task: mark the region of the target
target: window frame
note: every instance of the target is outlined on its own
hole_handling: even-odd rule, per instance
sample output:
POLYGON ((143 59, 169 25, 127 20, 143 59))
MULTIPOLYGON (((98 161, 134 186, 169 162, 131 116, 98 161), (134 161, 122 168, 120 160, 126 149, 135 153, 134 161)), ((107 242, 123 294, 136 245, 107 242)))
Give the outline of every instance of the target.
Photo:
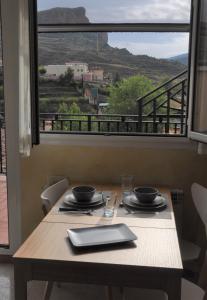
POLYGON ((192 25, 193 23, 192 30, 191 51, 191 62, 190 77, 189 88, 190 86, 189 97, 189 108, 188 129, 188 137, 193 140, 198 142, 207 143, 207 134, 197 132, 193 130, 194 114, 194 107, 196 99, 196 82, 197 62, 196 64, 198 57, 198 38, 199 40, 198 32, 200 16, 200 1, 198 0, 193 0, 193 16, 192 25))
MULTIPOLYGON (((37 24, 37 34, 46 33, 56 33, 79 32, 156 32, 160 33, 165 32, 174 33, 175 32, 189 33, 189 52, 190 54, 191 34, 191 26, 192 18, 190 18, 190 23, 112 23, 97 23, 75 24, 37 24)), ((84 136, 91 137, 98 136, 106 139, 107 136, 120 137, 121 139, 129 136, 133 136, 133 138, 144 138, 142 137, 150 138, 154 137, 163 139, 168 137, 178 139, 176 140, 187 138, 188 128, 187 116, 186 119, 186 129, 185 134, 180 135, 172 134, 152 134, 142 133, 130 134, 130 132, 117 134, 112 132, 108 134, 92 132, 62 132, 40 133, 41 139, 41 143, 46 141, 46 144, 53 136, 56 141, 55 136, 59 135, 71 137, 74 141, 74 135, 80 137, 80 140, 84 136), (51 137, 44 138, 46 135, 51 137)), ((189 82, 187 88, 189 93, 189 82)), ((192 0, 191 2, 191 11, 192 9, 192 0)), ((38 103, 39 101, 39 94, 38 96, 38 103)), ((37 51, 38 54, 38 48, 37 51)), ((189 98, 188 101, 189 104, 189 98)))

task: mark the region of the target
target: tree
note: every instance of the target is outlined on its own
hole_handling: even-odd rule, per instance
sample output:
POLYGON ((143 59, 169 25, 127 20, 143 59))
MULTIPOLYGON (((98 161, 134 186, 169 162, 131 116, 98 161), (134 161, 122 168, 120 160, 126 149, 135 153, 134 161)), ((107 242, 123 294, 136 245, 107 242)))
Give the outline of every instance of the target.
POLYGON ((74 76, 73 71, 71 68, 68 68, 64 75, 60 75, 59 78, 59 82, 61 85, 65 85, 67 86, 71 84, 72 83, 73 83, 74 76))
POLYGON ((47 72, 45 68, 43 67, 45 66, 39 66, 39 74, 41 75, 45 75, 47 72))
POLYGON ((113 81, 114 85, 117 85, 118 82, 120 82, 121 78, 119 73, 117 71, 114 76, 113 81))
MULTIPOLYGON (((63 103, 59 105, 58 113, 63 114, 69 114, 65 116, 61 116, 61 120, 66 119, 66 120, 62 122, 62 128, 60 121, 57 121, 55 125, 55 129, 57 130, 61 130, 63 128, 64 131, 71 131, 70 127, 70 123, 71 123, 69 120, 78 119, 78 121, 72 121, 72 127, 72 131, 79 131, 79 121, 86 121, 87 119, 87 117, 83 115, 83 117, 79 106, 74 102, 69 106, 69 105, 63 102, 63 103), (76 115, 81 115, 79 116, 74 116, 76 115)), ((82 122, 81 125, 81 131, 83 131, 87 130, 87 124, 86 122, 82 122)))
POLYGON ((136 75, 138 76, 134 76, 127 78, 129 79, 124 79, 109 87, 109 93, 110 95, 108 99, 109 105, 108 112, 110 113, 121 114, 136 114, 137 112, 137 99, 142 96, 143 96, 150 91, 154 89, 154 87, 151 80, 146 77, 141 75, 136 75))
POLYGON ((0 86, 0 99, 4 99, 4 91, 3 86, 0 86))

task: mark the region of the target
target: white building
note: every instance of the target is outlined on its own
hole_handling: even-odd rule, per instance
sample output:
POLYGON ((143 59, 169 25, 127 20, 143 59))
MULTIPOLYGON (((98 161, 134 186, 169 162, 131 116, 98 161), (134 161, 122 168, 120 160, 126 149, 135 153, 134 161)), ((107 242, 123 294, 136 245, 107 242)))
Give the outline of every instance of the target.
POLYGON ((89 71, 88 64, 86 63, 75 61, 71 61, 73 62, 69 62, 65 64, 68 67, 73 70, 74 75, 74 79, 77 80, 78 80, 82 79, 82 75, 87 74, 89 71))
POLYGON ((68 68, 68 66, 64 65, 49 65, 45 66, 46 71, 46 75, 50 77, 59 77, 60 75, 64 75, 66 72, 68 68))
POLYGON ((81 80, 83 75, 88 74, 89 72, 88 65, 87 63, 79 62, 73 61, 75 62, 69 62, 64 65, 49 65, 45 66, 46 71, 46 76, 50 77, 54 77, 58 78, 60 75, 64 75, 68 69, 69 67, 73 72, 75 81, 76 80, 81 80))

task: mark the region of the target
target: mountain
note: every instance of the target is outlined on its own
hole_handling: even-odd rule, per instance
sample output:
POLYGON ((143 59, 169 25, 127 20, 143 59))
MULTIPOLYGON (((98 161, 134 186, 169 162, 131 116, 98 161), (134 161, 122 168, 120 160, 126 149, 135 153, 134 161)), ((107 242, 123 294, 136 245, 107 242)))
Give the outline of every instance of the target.
MULTIPOLYGON (((154 81, 158 81, 164 77, 170 77, 179 73, 186 68, 184 65, 178 62, 164 59, 158 59, 144 55, 134 55, 126 49, 122 49, 111 47, 108 43, 108 34, 104 32, 73 32, 68 33, 45 33, 39 34, 39 64, 43 65, 54 64, 64 64, 69 61, 77 61, 87 62, 90 67, 98 66, 103 68, 105 72, 111 72, 114 76, 117 72, 122 77, 132 76, 136 74, 142 74, 147 76, 154 81)), ((39 12, 38 17, 39 23, 75 23, 89 23, 84 7, 74 8, 75 9, 63 8, 55 8, 39 12)))
POLYGON ((66 23, 70 24, 75 23, 89 23, 89 19, 85 16, 86 12, 84 7, 79 7, 71 9, 71 8, 56 7, 48 10, 38 12, 38 23, 41 24, 45 24, 58 23, 56 24, 66 23))
POLYGON ((183 54, 172 57, 171 57, 167 60, 172 61, 176 61, 181 63, 185 65, 188 65, 188 53, 185 53, 183 54))

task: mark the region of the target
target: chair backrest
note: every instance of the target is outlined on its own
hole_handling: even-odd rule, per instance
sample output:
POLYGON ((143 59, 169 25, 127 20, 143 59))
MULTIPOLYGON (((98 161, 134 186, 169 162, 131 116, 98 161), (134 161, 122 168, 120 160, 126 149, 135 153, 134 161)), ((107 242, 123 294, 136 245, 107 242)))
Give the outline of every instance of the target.
POLYGON ((205 292, 205 294, 203 300, 207 300, 207 252, 205 252, 204 258, 201 270, 200 271, 199 277, 198 279, 198 283, 199 287, 201 287, 205 292))
POLYGON ((192 198, 198 213, 201 219, 205 226, 206 234, 207 237, 207 188, 204 187, 196 183, 193 183, 191 188, 192 198))
POLYGON ((68 188, 69 186, 68 180, 66 178, 50 186, 44 190, 41 194, 42 204, 42 208, 44 215, 46 215, 57 201, 63 194, 68 188))

